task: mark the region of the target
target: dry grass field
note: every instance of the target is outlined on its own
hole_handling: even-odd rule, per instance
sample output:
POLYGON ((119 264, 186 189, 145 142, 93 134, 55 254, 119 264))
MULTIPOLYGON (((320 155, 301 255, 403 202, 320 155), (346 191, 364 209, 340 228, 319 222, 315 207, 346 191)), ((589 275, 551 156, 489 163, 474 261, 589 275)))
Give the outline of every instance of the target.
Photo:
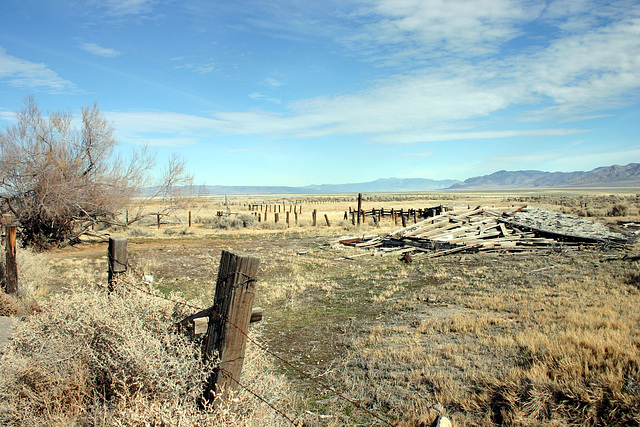
MULTIPOLYGON (((374 425, 429 426, 441 412, 459 426, 640 425, 640 265, 637 246, 618 252, 590 247, 555 247, 539 252, 458 254, 408 264, 337 243, 341 237, 383 234, 400 227, 387 218, 377 228, 371 221, 356 227, 343 214, 357 205, 352 195, 311 196, 203 197, 189 201, 175 216, 162 218, 159 230, 156 216, 128 228, 102 231, 128 237, 130 254, 137 272, 154 275, 154 283, 145 285, 134 272, 115 294, 106 294, 106 243, 96 242, 37 255, 21 250, 20 275, 24 287, 18 300, 3 299, 2 306, 22 320, 0 364, 0 422, 4 425, 131 425, 175 426, 208 425, 292 425, 273 406, 300 426, 374 425), (201 409, 197 404, 202 381, 211 367, 200 361, 198 343, 176 331, 172 324, 212 302, 219 256, 223 249, 261 257, 255 305, 264 307, 264 321, 251 325, 251 336, 270 352, 250 344, 241 382, 270 406, 242 387, 226 405, 201 409), (305 373, 297 372, 268 353, 274 352, 305 373), (312 227, 311 212, 317 210, 317 226, 312 227), (296 221, 292 210, 303 208, 296 221)), ((465 194, 404 194, 366 195, 363 208, 407 209, 446 205, 454 209, 470 206, 537 206, 614 225, 620 220, 640 222, 640 196, 634 192, 612 190, 465 194)))

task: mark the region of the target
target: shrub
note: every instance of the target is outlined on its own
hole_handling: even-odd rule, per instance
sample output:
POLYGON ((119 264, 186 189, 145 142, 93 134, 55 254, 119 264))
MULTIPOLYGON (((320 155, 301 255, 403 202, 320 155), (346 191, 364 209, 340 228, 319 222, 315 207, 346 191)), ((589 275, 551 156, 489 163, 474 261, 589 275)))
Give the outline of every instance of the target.
MULTIPOLYGON (((100 289, 81 288, 70 294, 54 295, 43 307, 43 312, 28 317, 18 326, 12 342, 0 361, 0 424, 17 426, 32 425, 277 425, 284 423, 277 414, 245 392, 237 392, 242 406, 236 407, 219 405, 215 408, 197 406, 203 383, 213 368, 213 363, 203 363, 198 343, 176 331, 174 324, 192 312, 184 306, 158 297, 127 289, 126 281, 112 295, 100 289)), ((290 401, 284 382, 268 372, 266 361, 248 352, 242 379, 256 391, 281 406, 290 401)))
POLYGON ((626 216, 629 209, 629 205, 621 203, 616 203, 609 212, 609 216, 619 217, 626 216))
POLYGON ((254 226, 257 220, 255 216, 248 214, 240 214, 236 215, 228 215, 228 216, 219 218, 213 225, 215 227, 219 229, 247 228, 254 226))

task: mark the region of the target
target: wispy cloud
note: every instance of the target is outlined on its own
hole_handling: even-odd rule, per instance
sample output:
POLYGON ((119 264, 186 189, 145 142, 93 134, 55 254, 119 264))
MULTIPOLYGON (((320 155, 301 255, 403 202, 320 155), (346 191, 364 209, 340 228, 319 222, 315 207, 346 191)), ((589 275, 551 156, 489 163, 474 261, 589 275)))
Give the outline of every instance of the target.
POLYGON ((268 85, 266 86, 277 87, 282 86, 283 84, 281 81, 275 78, 271 77, 268 77, 264 79, 263 84, 268 85))
POLYGON ((55 94, 79 92, 75 84, 62 78, 55 72, 42 63, 35 63, 7 54, 5 49, 0 46, 0 81, 5 81, 14 86, 42 90, 55 94))
POLYGON ((281 100, 277 98, 271 97, 262 93, 256 92, 254 92, 248 95, 252 99, 258 100, 262 100, 275 103, 277 104, 281 104, 281 100))
POLYGON ((92 42, 86 42, 80 44, 80 48, 90 53, 98 56, 107 57, 116 57, 121 55, 122 53, 112 48, 106 48, 92 42))
POLYGON ((93 3, 97 4, 106 9, 108 14, 116 16, 131 15, 136 15, 149 12, 157 2, 156 0, 102 0, 98 1, 93 1, 93 3))
MULTIPOLYGON (((137 120, 160 121, 159 128, 166 129, 167 135, 181 134, 260 135, 268 137, 303 138, 343 135, 364 135, 371 141, 382 143, 415 143, 443 141, 558 136, 591 132, 578 126, 562 128, 558 123, 605 115, 638 99, 640 86, 640 4, 615 0, 605 6, 594 0, 580 2, 552 1, 546 9, 537 2, 529 0, 456 0, 425 2, 421 0, 373 0, 357 4, 363 5, 357 14, 351 16, 349 28, 334 29, 334 40, 350 43, 351 51, 360 58, 383 63, 391 72, 360 90, 336 96, 318 96, 299 99, 271 111, 215 111, 209 116, 188 116, 165 112, 137 113, 137 120), (530 32, 527 25, 534 21, 558 29, 537 40, 538 32, 530 32), (527 49, 508 48, 507 43, 519 43, 527 39, 527 49), (499 122, 501 130, 486 130, 486 121, 499 122), (201 131, 187 130, 187 124, 201 131), (550 123, 529 123, 544 120, 550 123)), ((280 102, 266 91, 249 93, 250 99, 280 102)), ((277 78, 268 78, 260 83, 273 88, 282 84, 277 78)), ((178 67, 197 70, 197 66, 187 63, 178 67)), ((284 19, 284 9, 271 12, 284 19)), ((294 25, 289 31, 307 31, 294 25)))
MULTIPOLYGON (((205 63, 197 65, 190 62, 183 63, 178 65, 174 66, 175 69, 182 69, 191 70, 199 74, 209 74, 213 72, 218 70, 216 63, 211 61, 205 63)), ((182 61, 184 58, 173 58, 172 61, 182 61)))
POLYGON ((268 147, 261 147, 241 148, 224 150, 227 152, 248 152, 255 151, 276 150, 281 150, 285 148, 284 146, 272 146, 268 147))

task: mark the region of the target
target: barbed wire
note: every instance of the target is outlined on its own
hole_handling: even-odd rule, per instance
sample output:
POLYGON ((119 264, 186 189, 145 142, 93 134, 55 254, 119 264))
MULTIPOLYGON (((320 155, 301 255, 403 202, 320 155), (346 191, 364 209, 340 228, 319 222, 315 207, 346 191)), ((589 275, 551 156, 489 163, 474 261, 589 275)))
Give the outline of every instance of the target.
MULTIPOLYGON (((305 372, 283 357, 267 348, 267 347, 248 335, 249 334, 227 318, 220 314, 209 308, 205 309, 183 301, 178 301, 167 296, 146 290, 132 283, 127 283, 134 288, 151 296, 167 300, 167 301, 213 315, 237 329, 250 342, 267 354, 278 360, 299 374, 351 405, 363 411, 385 424, 392 427, 396 426, 354 400, 347 397, 330 386, 322 382, 315 377, 305 372)), ((221 368, 218 368, 240 386, 267 404, 295 425, 295 424, 288 416, 284 416, 282 412, 278 410, 256 393, 243 386, 229 373, 221 368)), ((136 275, 144 280, 144 275, 137 270, 128 258, 126 263, 129 269, 136 275)), ((235 286, 238 287, 252 281, 257 280, 241 272, 236 272, 229 275, 225 280, 235 275, 240 274, 248 278, 246 281, 235 286)), ((228 297, 228 294, 223 297, 228 297)))

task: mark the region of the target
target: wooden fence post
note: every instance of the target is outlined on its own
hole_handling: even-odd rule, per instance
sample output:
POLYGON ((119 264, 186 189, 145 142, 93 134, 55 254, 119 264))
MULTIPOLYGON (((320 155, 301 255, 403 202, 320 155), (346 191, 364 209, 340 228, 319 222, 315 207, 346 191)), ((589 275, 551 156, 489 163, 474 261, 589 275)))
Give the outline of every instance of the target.
POLYGON ((192 215, 191 211, 189 211, 188 216, 188 226, 191 227, 192 225, 192 215))
POLYGON ((114 236, 109 238, 108 251, 108 291, 111 292, 114 290, 114 285, 117 281, 118 276, 126 272, 128 259, 127 250, 127 239, 122 236, 114 236))
POLYGON ((331 227, 330 221, 327 214, 324 214, 325 220, 328 227, 331 227))
POLYGON ((18 290, 18 280, 16 254, 16 233, 17 227, 14 225, 8 225, 5 227, 6 233, 6 294, 16 294, 18 290))
POLYGON ((160 229, 161 225, 161 216, 159 212, 157 215, 157 226, 158 230, 160 229))
POLYGON ((360 218, 362 206, 362 194, 360 193, 358 194, 357 205, 357 209, 358 215, 357 222, 358 226, 361 222, 361 218, 360 218))
POLYGON ((315 208, 312 213, 313 226, 315 227, 317 224, 317 211, 315 208))
POLYGON ((251 318, 253 301, 255 293, 255 278, 260 262, 259 258, 246 255, 237 255, 227 251, 222 251, 218 273, 214 300, 214 304, 210 309, 209 323, 204 343, 204 358, 211 359, 217 355, 220 361, 218 366, 207 380, 203 396, 206 401, 213 402, 217 395, 225 399, 236 384, 233 379, 237 380, 240 375, 242 368, 247 339, 246 335, 251 318))

